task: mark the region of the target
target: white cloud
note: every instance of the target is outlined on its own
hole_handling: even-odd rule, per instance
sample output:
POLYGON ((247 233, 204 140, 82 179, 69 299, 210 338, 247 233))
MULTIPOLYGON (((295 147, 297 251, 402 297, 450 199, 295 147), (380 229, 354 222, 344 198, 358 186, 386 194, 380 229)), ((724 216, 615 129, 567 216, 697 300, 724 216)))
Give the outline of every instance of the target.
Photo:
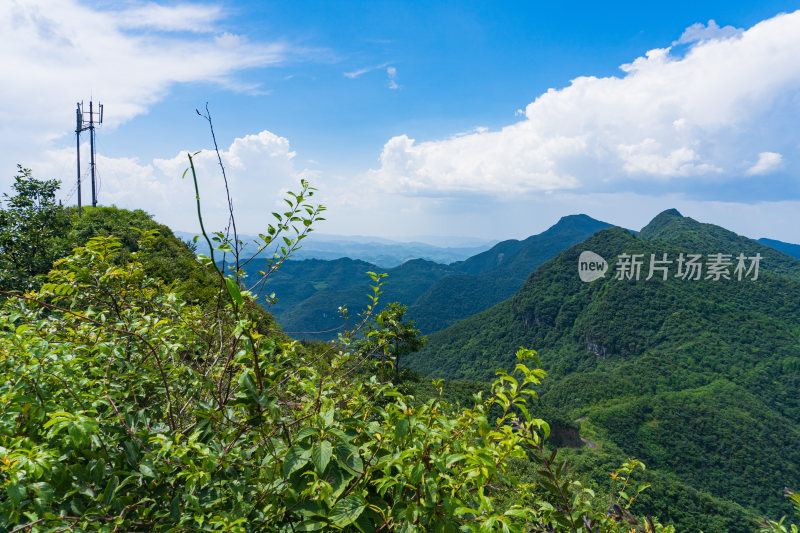
POLYGON ((395 67, 389 67, 386 69, 388 80, 388 87, 393 90, 401 88, 396 81, 397 71, 395 67))
POLYGON ((391 89, 399 89, 400 87, 396 80, 397 74, 397 70, 395 66, 390 66, 392 62, 386 62, 381 64, 362 68, 352 71, 343 73, 344 76, 351 79, 356 79, 365 74, 376 70, 380 70, 385 68, 387 76, 387 86, 391 89))
POLYGON ((760 175, 767 174, 779 168, 784 159, 780 153, 770 152, 761 152, 759 155, 758 161, 746 171, 746 175, 760 175))
POLYGON ((349 72, 342 73, 344 76, 351 79, 356 79, 362 75, 375 70, 379 70, 385 67, 391 63, 386 62, 381 64, 362 68, 349 72))
POLYGON ((729 25, 721 28, 712 18, 707 25, 700 23, 696 23, 688 27, 683 33, 680 38, 672 43, 673 45, 686 44, 709 39, 722 39, 741 35, 743 30, 729 25))
POLYGON ((498 130, 419 143, 403 134, 386 141, 378 169, 367 172, 367 181, 387 190, 411 194, 451 194, 465 191, 500 194, 573 189, 612 190, 626 184, 687 178, 715 180, 744 177, 764 142, 786 154, 800 150, 792 140, 800 109, 795 103, 800 90, 800 11, 776 16, 741 32, 715 25, 690 27, 681 39, 693 42, 681 57, 670 54, 670 48, 655 49, 621 67, 622 75, 600 78, 589 76, 575 78, 568 87, 548 90, 525 108, 525 119, 498 130))
POLYGON ((190 4, 180 4, 169 6, 163 6, 150 1, 146 3, 114 13, 119 27, 130 28, 139 28, 153 30, 172 31, 207 32, 213 31, 214 25, 223 15, 222 9, 218 6, 190 4))
MULTIPOLYGON (((145 112, 164 97, 176 83, 211 82, 233 90, 256 90, 255 86, 239 82, 235 76, 241 70, 281 63, 294 51, 284 43, 255 43, 217 29, 224 13, 218 6, 185 3, 164 6, 153 3, 124 3, 124 8, 95 9, 75 0, 4 0, 0 5, 0 34, 3 38, 0 54, 0 138, 10 153, 25 160, 47 148, 54 139, 70 134, 75 127, 75 102, 93 94, 106 105, 106 126, 112 128, 145 112)), ((3 161, 3 167, 16 162, 3 161)))
POLYGON ((623 163, 623 169, 630 174, 645 174, 657 177, 678 177, 711 172, 721 172, 721 169, 708 164, 696 164, 699 156, 693 149, 686 147, 681 147, 665 154, 658 142, 651 138, 646 138, 642 142, 632 145, 619 144, 618 149, 618 155, 623 163))

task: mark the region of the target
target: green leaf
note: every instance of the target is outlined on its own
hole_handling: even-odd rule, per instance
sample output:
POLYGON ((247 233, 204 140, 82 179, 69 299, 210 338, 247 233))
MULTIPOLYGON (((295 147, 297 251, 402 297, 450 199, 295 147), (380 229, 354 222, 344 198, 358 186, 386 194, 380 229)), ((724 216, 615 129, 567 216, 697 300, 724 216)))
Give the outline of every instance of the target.
POLYGON ((114 493, 119 484, 118 476, 112 476, 108 481, 105 489, 103 495, 103 504, 108 506, 113 498, 114 493))
POLYGON ((313 531, 317 531, 321 530, 327 526, 328 524, 322 521, 309 519, 310 520, 305 520, 296 525, 293 526, 295 532, 296 531, 306 532, 313 531))
POLYGON ((84 447, 87 441, 87 439, 82 427, 79 425, 74 423, 70 423, 68 427, 68 433, 72 441, 74 446, 79 449, 84 447))
POLYGON ((399 439, 403 439, 408 433, 408 419, 404 418, 398 421, 395 427, 395 436, 399 439))
POLYGON ((232 299, 236 302, 238 306, 243 306, 243 298, 241 294, 238 286, 236 282, 233 278, 227 277, 225 281, 227 289, 232 299))
POLYGON ((332 463, 325 476, 325 480, 331 485, 332 491, 332 497, 336 498, 344 492, 348 485, 348 481, 353 477, 353 474, 342 469, 337 466, 336 463, 332 463))
POLYGON ((305 427, 298 432, 293 438, 293 441, 296 442, 302 441, 310 436, 318 434, 318 429, 310 427, 305 427))
POLYGON ((179 495, 177 495, 171 500, 170 510, 170 514, 173 521, 178 522, 180 519, 179 495))
POLYGON ((359 455, 358 449, 356 447, 344 442, 339 442, 335 447, 336 455, 339 460, 346 468, 359 474, 363 473, 363 463, 359 455))
POLYGON ((25 492, 22 487, 15 483, 12 483, 7 486, 7 492, 12 502, 16 505, 24 498, 25 492))
POLYGON ((123 441, 124 450, 130 466, 135 468, 138 460, 138 452, 136 449, 135 444, 131 441, 123 441))
POLYGON ((239 384, 247 390, 251 397, 257 397, 256 385, 250 372, 248 371, 241 374, 239 378, 239 384))
POLYGON ((139 467, 139 470, 144 476, 149 477, 155 477, 155 473, 153 471, 151 467, 145 464, 141 464, 139 467))
POLYGON ((323 474, 330 460, 332 453, 332 446, 330 442, 326 441, 322 441, 322 442, 315 444, 312 449, 312 459, 316 470, 319 475, 323 474))
POLYGON ((296 444, 288 450, 283 466, 284 474, 288 476, 305 466, 308 462, 311 454, 310 450, 302 448, 296 444))
POLYGON ((331 513, 330 518, 332 524, 338 527, 343 527, 349 525, 357 519, 365 509, 367 504, 362 496, 355 494, 351 494, 336 503, 331 513))
POLYGON ((415 485, 420 483, 422 476, 424 472, 423 468, 423 464, 421 462, 416 465, 412 471, 410 478, 410 482, 415 485))

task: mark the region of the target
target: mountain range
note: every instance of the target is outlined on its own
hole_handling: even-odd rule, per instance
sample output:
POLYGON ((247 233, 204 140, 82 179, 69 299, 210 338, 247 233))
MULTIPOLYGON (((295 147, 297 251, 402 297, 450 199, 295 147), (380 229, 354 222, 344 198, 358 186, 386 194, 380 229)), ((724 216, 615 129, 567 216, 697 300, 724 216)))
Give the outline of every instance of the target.
MULTIPOLYGON (((485 309, 513 295, 533 270, 561 251, 587 238, 610 225, 584 215, 572 215, 564 217, 546 231, 523 240, 506 240, 465 260, 446 264, 416 258, 393 268, 383 268, 359 259, 343 258, 332 260, 311 259, 286 261, 269 279, 269 291, 276 294, 279 301, 270 308, 285 331, 310 338, 334 338, 343 322, 337 310, 346 305, 353 314, 366 306, 370 280, 366 272, 387 273, 381 299, 384 303, 398 301, 408 305, 407 318, 412 319, 423 333, 436 331, 485 309)), ((248 266, 248 271, 253 279, 264 265, 259 261, 255 261, 248 266)))
POLYGON ((632 456, 648 464, 647 480, 654 486, 638 502, 639 510, 676 524, 679 530, 756 531, 760 515, 779 516, 790 511, 780 488, 800 478, 800 271, 800 246, 768 239, 751 240, 714 225, 701 223, 668 209, 638 232, 616 227, 584 215, 567 215, 543 233, 521 240, 505 240, 467 258, 446 264, 417 258, 387 269, 359 258, 289 260, 270 278, 269 288, 280 300, 270 308, 285 331, 296 337, 332 339, 344 324, 337 308, 347 306, 352 314, 366 306, 369 287, 368 271, 388 273, 380 300, 409 304, 407 314, 430 339, 425 349, 405 357, 407 364, 424 375, 478 383, 490 380, 498 367, 513 368, 513 354, 520 345, 538 350, 547 373, 537 408, 553 426, 553 442, 572 447, 565 452, 578 477, 594 477, 632 456), (716 254, 727 254, 727 277, 691 279, 676 277, 680 256, 684 270, 691 254, 699 255, 704 268, 716 254), (581 282, 578 269, 582 252, 591 252, 605 262, 606 274, 591 282, 581 282), (639 280, 618 275, 628 254, 641 261, 639 280), (647 279, 652 258, 668 265, 666 280, 658 269, 647 279), (740 253, 745 267, 739 281, 736 268, 740 253), (748 269, 759 256, 758 278, 748 269))
POLYGON ((563 419, 574 420, 582 438, 593 446, 575 449, 572 456, 578 475, 595 473, 597 462, 614 457, 635 457, 647 463, 652 492, 638 503, 643 510, 680 525, 679 530, 754 531, 755 517, 790 513, 781 488, 796 485, 800 472, 800 261, 773 248, 710 224, 702 224, 671 209, 657 216, 637 234, 613 226, 563 251, 536 269, 513 297, 430 336, 427 346, 405 360, 425 376, 488 381, 498 367, 513 368, 515 351, 520 345, 538 350, 547 376, 540 393, 541 407, 560 412, 563 419), (590 282, 582 281, 578 271, 590 251, 599 274, 605 261, 605 274, 590 282), (699 279, 686 267, 692 253, 702 269, 699 279), (658 508, 665 495, 674 507, 658 508), (639 280, 631 266, 641 261, 639 280), (647 278, 654 259, 657 269, 647 278))

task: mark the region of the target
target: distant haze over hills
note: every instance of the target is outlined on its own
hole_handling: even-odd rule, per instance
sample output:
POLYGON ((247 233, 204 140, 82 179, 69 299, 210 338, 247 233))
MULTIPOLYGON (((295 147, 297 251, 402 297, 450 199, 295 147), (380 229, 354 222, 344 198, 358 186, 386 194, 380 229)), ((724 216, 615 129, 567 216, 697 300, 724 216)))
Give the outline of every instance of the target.
MULTIPOLYGON (((293 256, 293 260, 311 259, 335 260, 341 258, 347 258, 365 261, 383 268, 395 267, 413 259, 423 259, 445 264, 464 260, 491 247, 496 241, 466 237, 447 237, 419 236, 421 240, 439 242, 446 245, 438 245, 419 241, 401 242, 374 236, 348 236, 332 235, 314 232, 302 243, 302 247, 293 256)), ((176 236, 184 240, 191 240, 195 235, 187 232, 175 232, 176 236)), ((251 243, 257 238, 250 235, 240 235, 240 240, 251 243)), ((245 249, 244 256, 248 256, 256 250, 251 244, 245 249)))

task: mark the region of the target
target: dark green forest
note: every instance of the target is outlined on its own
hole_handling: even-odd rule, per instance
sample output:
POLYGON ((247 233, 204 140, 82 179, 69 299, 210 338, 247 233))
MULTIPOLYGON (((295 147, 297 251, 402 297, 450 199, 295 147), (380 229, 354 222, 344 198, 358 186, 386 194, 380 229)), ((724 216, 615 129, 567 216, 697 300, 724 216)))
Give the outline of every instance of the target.
POLYGON ((723 531, 790 531, 781 517, 800 511, 800 497, 786 489, 798 485, 800 421, 800 262, 764 245, 666 211, 637 234, 581 216, 565 218, 546 232, 523 241, 509 241, 466 261, 446 266, 418 259, 384 273, 359 260, 289 261, 325 213, 308 182, 287 196, 288 210, 275 214, 256 244, 265 257, 237 257, 240 244, 226 234, 206 231, 194 242, 183 242, 144 212, 105 207, 77 210, 56 204, 57 182, 40 180, 21 167, 12 192, 4 196, 0 213, 0 373, 0 531, 563 531, 588 532, 723 531), (761 253, 762 267, 757 281, 614 280, 615 258, 622 253, 683 253, 761 253), (603 279, 583 284, 577 277, 578 254, 587 248, 610 260, 603 279), (293 331, 318 331, 332 323, 338 335, 325 343, 293 331), (315 316, 329 306, 347 306, 346 320, 315 316))

